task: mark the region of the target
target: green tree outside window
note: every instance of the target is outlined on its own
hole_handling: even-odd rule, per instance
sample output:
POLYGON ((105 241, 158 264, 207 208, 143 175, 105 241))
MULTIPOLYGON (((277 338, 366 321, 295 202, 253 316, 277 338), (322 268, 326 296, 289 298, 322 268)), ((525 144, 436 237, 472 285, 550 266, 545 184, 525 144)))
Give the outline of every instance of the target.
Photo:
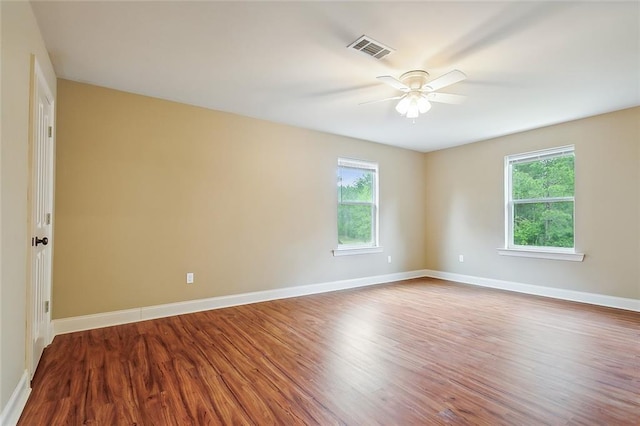
POLYGON ((568 248, 574 248, 574 191, 575 187, 574 170, 574 155, 573 151, 547 157, 543 156, 539 159, 525 160, 511 164, 511 199, 510 204, 513 222, 512 224, 513 246, 526 246, 568 248))
POLYGON ((367 246, 372 246, 376 244, 375 238, 376 228, 376 178, 377 166, 371 163, 369 168, 352 167, 339 164, 338 173, 338 244, 344 246, 358 245, 367 246))

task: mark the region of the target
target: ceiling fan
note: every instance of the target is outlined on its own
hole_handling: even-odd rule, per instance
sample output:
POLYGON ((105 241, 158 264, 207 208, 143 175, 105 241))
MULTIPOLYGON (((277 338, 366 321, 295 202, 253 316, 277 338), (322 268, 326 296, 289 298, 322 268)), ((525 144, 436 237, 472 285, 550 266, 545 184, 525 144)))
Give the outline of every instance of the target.
POLYGON ((467 97, 459 95, 442 93, 437 93, 438 90, 464 80, 467 76, 462 71, 456 70, 451 71, 439 77, 429 81, 429 73, 422 70, 412 70, 401 75, 399 79, 389 76, 379 76, 377 79, 394 88, 403 92, 403 95, 361 103, 365 104, 400 99, 395 108, 400 114, 409 118, 416 118, 422 113, 426 113, 431 107, 431 102, 436 102, 452 104, 461 104, 467 97))

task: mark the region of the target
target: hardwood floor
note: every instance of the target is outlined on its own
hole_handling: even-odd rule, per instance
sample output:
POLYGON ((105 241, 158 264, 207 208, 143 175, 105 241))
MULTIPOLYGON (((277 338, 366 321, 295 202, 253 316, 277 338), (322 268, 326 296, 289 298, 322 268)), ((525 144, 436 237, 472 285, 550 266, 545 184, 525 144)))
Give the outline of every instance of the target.
POLYGON ((640 314, 630 312, 447 283, 431 279, 417 279, 399 283, 229 308, 57 336, 46 350, 32 383, 33 389, 19 425, 171 425, 248 424, 395 425, 466 424, 489 425, 640 425, 640 314))

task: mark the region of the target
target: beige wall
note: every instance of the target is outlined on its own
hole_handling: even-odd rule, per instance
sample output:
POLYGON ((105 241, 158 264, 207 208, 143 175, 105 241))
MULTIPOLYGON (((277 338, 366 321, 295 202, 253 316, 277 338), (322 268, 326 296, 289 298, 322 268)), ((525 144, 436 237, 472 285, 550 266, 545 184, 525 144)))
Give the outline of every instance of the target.
POLYGON ((257 120, 63 80, 58 80, 58 112, 53 317, 58 318, 232 294, 422 269, 424 265, 424 194, 423 155, 416 152, 257 120), (336 245, 336 168, 339 155, 380 162, 380 241, 385 253, 334 258, 331 251, 336 245), (195 272, 195 285, 185 285, 185 272, 195 272), (387 255, 392 255, 393 263, 387 264, 387 255))
POLYGON ((54 73, 29 2, 9 2, 1 1, 1 23, 1 111, 0 182, 1 214, 0 229, 1 235, 0 282, 1 300, 0 339, 1 343, 0 358, 0 409, 5 406, 25 369, 26 301, 26 284, 27 256, 29 237, 27 225, 28 151, 29 105, 31 62, 31 54, 35 54, 55 97, 56 82, 54 73))
POLYGON ((436 270, 623 297, 640 298, 639 196, 640 162, 638 122, 640 107, 446 150, 424 154, 77 83, 58 80, 58 119, 53 316, 59 318, 188 300, 426 268, 436 270), (576 144, 576 246, 588 256, 580 263, 499 256, 496 250, 504 241, 503 204, 503 160, 505 155, 568 144, 576 144), (335 258, 330 254, 336 243, 335 169, 338 155, 380 162, 381 180, 381 241, 385 253, 335 258), (185 285, 185 272, 196 272, 195 285, 185 285), (465 263, 458 263, 458 254, 465 254, 465 263), (386 263, 387 255, 393 255, 393 264, 386 263))
POLYGON ((427 231, 426 236, 428 269, 558 288, 636 299, 640 297, 640 108, 634 108, 445 150, 425 154, 427 231), (504 246, 504 209, 503 168, 504 156, 574 143, 576 158, 576 249, 586 254, 583 263, 500 256, 495 249, 504 246), (458 254, 464 254, 465 263, 458 263, 458 254))

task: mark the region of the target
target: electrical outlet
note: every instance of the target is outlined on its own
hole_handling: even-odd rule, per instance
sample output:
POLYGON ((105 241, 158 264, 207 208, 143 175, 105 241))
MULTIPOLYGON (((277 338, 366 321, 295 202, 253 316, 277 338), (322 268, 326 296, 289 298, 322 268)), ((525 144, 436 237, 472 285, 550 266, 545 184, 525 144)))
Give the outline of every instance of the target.
POLYGON ((186 274, 186 283, 188 284, 192 284, 194 281, 194 273, 190 272, 186 274))
POLYGON ((460 263, 464 262, 464 257, 461 253, 459 256, 459 262, 462 262, 460 263))
POLYGON ((392 258, 389 254, 387 261, 388 259, 388 263, 392 263, 392 258))

